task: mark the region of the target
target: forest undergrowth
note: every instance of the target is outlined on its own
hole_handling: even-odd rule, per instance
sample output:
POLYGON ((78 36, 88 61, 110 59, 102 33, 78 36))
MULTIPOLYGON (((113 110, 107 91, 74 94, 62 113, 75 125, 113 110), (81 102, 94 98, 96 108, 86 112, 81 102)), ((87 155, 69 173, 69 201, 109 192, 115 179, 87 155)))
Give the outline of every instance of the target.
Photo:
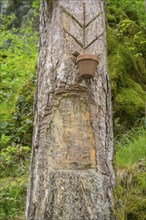
MULTIPOLYGON (((128 0, 108 0, 106 4, 107 26, 108 56, 110 78, 111 78, 113 113, 113 119, 115 142, 115 165, 117 176, 117 184, 114 191, 116 216, 120 220, 145 220, 146 202, 146 183, 145 179, 146 163, 146 118, 145 111, 146 89, 146 16, 144 9, 143 0, 136 0, 132 1, 128 0)), ((0 98, 1 104, 0 113, 1 117, 0 122, 0 215, 0 220, 23 220, 26 200, 26 193, 28 181, 29 166, 31 151, 33 113, 33 102, 36 83, 36 73, 38 54, 37 50, 38 44, 38 32, 33 25, 38 14, 38 10, 39 0, 35 0, 33 6, 34 16, 27 26, 16 28, 14 22, 16 18, 14 14, 6 15, 2 17, 2 22, 0 36, 0 52, 1 72, 0 81, 1 85, 0 98)))

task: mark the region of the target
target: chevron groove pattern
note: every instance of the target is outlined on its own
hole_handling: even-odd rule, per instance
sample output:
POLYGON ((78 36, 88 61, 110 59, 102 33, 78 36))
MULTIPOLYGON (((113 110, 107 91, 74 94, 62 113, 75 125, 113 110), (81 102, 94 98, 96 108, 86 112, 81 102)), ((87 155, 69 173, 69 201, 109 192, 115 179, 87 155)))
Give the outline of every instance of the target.
POLYGON ((64 28, 63 29, 64 31, 73 38, 80 47, 83 48, 83 44, 78 40, 77 39, 76 37, 75 37, 64 28))
POLYGON ((103 35, 105 31, 104 31, 91 42, 86 46, 85 46, 84 50, 85 48, 85 50, 93 44, 97 39, 103 35))
POLYGON ((94 21, 98 18, 101 13, 101 12, 97 15, 90 21, 85 25, 86 28, 94 21))
POLYGON ((64 8, 61 6, 62 10, 70 17, 82 28, 83 28, 83 25, 71 14, 64 8))
POLYGON ((81 29, 82 27, 83 33, 83 43, 80 42, 77 38, 64 28, 63 27, 64 32, 65 32, 75 40, 76 42, 84 51, 85 53, 85 50, 91 46, 96 40, 103 35, 105 31, 104 31, 92 41, 87 45, 86 44, 86 28, 96 20, 101 14, 101 12, 100 12, 94 17, 86 24, 86 20, 85 7, 85 3, 83 3, 83 24, 81 24, 79 20, 69 12, 62 6, 61 7, 62 11, 78 24, 81 29))

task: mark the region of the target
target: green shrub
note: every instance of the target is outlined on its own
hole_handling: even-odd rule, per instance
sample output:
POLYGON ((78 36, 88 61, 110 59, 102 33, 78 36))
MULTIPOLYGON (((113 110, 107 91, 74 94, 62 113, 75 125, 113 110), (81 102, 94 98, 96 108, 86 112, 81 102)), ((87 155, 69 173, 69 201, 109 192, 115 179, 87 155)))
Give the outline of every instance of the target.
POLYGON ((32 113, 33 99, 35 83, 35 79, 34 75, 36 71, 36 66, 38 55, 37 49, 38 41, 38 33, 33 27, 33 23, 30 19, 30 24, 26 27, 21 28, 17 29, 13 27, 14 28, 9 28, 13 22, 16 16, 12 15, 2 17, 2 28, 0 34, 0 46, 1 78, 1 87, 0 98, 1 104, 0 113, 1 117, 0 122, 0 135, 11 136, 11 141, 22 145, 31 145, 32 127, 32 113), (23 94, 22 89, 24 92, 23 94))
POLYGON ((17 145, 12 146, 8 146, 2 149, 0 155, 0 177, 13 176, 20 176, 27 172, 28 172, 28 166, 30 158, 30 147, 26 146, 21 146, 17 144, 17 145))
POLYGON ((28 176, 26 175, 25 175, 18 178, 18 177, 14 179, 15 178, 10 178, 10 177, 0 180, 0 186, 1 184, 0 191, 0 220, 20 220, 24 220, 24 213, 26 201, 26 193, 28 180, 28 176))
POLYGON ((7 136, 4 134, 3 133, 0 139, 0 149, 4 148, 6 146, 10 143, 11 137, 12 136, 7 136))
POLYGON ((0 33, 0 45, 1 53, 0 51, 1 71, 1 88, 0 99, 2 103, 2 107, 0 110, 0 114, 4 116, 0 122, 2 123, 7 120, 10 116, 15 103, 16 98, 19 91, 24 82, 30 77, 33 76, 36 71, 36 66, 38 55, 37 51, 38 39, 38 32, 33 29, 33 24, 30 20, 30 25, 27 27, 19 29, 14 28, 10 29, 7 29, 7 23, 9 24, 9 18, 7 22, 7 17, 5 22, 3 22, 2 29, 0 33))

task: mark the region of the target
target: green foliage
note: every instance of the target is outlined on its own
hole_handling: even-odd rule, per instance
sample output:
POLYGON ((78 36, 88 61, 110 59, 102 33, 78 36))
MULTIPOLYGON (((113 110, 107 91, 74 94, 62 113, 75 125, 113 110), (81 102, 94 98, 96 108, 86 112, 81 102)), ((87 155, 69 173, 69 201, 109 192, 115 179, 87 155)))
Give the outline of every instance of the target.
POLYGON ((30 144, 31 140, 30 136, 32 133, 32 107, 33 97, 35 81, 33 76, 36 70, 38 33, 33 29, 33 25, 31 21, 29 26, 21 29, 12 28, 15 15, 3 17, 2 28, 0 34, 0 45, 1 79, 0 77, 1 85, 1 90, 0 94, 1 106, 0 112, 1 116, 0 125, 0 131, 1 135, 0 142, 0 175, 1 179, 0 186, 0 220, 20 219, 24 219, 24 210, 26 198, 26 185, 28 169, 30 157, 30 147, 26 144, 30 144), (24 87, 25 82, 25 89, 22 99, 22 91, 24 87), (20 107, 24 113, 20 116, 20 107), (27 91, 27 84, 31 86, 27 91), (23 142, 27 143, 24 145, 23 142))
POLYGON ((19 91, 19 95, 17 99, 15 105, 15 109, 14 107, 12 115, 13 117, 13 127, 11 124, 11 130, 13 129, 14 134, 13 137, 13 141, 14 139, 18 142, 24 145, 31 145, 32 139, 32 130, 33 112, 33 104, 34 96, 36 81, 34 76, 31 78, 30 78, 27 80, 19 91))
POLYGON ((10 177, 6 178, 0 180, 0 220, 20 220, 24 220, 24 212, 26 200, 26 192, 27 186, 28 176, 25 175, 20 177, 15 178, 15 179, 10 177))
MULTIPOLYGON (((27 27, 15 28, 13 24, 16 18, 14 15, 2 16, 2 22, 0 36, 0 52, 1 74, 0 78, 1 88, 0 97, 1 105, 0 112, 1 116, 0 123, 0 175, 1 179, 0 184, 0 220, 8 220, 12 219, 19 220, 24 219, 24 212, 26 200, 26 188, 28 177, 28 170, 30 158, 32 129, 32 111, 35 83, 35 79, 34 75, 36 71, 36 66, 38 54, 37 52, 38 38, 38 33, 34 27, 33 21, 34 16, 27 27)), ((36 9, 34 9, 35 16, 37 16, 36 9)))
POLYGON ((33 101, 34 97, 35 85, 36 81, 34 76, 30 78, 23 84, 23 85, 19 91, 19 92, 16 98, 15 105, 15 109, 13 106, 9 120, 2 122, 4 121, 1 122, 0 127, 0 133, 5 136, 11 136, 11 142, 14 142, 23 145, 31 145, 32 139, 32 134, 33 108, 33 101))
MULTIPOLYGON (((24 219, 24 210, 26 198, 26 191, 27 177, 30 155, 30 151, 32 132, 32 124, 33 118, 32 110, 34 93, 36 81, 34 76, 36 71, 38 34, 34 26, 33 18, 28 26, 25 25, 19 29, 14 27, 15 15, 11 14, 2 18, 2 22, 0 36, 0 52, 1 74, 0 78, 1 88, 0 96, 1 106, 0 113, 1 117, 0 124, 0 148, 1 152, 0 165, 0 177, 2 177, 0 183, 0 220, 19 220, 24 219)), ((111 79, 114 120, 115 135, 124 132, 133 126, 139 125, 140 121, 144 118, 144 103, 146 87, 146 70, 145 66, 146 54, 146 32, 145 23, 146 15, 144 12, 143 0, 121 0, 117 1, 113 0, 106 1, 107 7, 107 27, 109 67, 111 79)), ((145 202, 144 193, 146 188, 145 175, 145 163, 144 158, 146 146, 146 132, 143 128, 139 128, 123 135, 122 139, 117 136, 116 151, 117 177, 117 185, 115 189, 116 213, 119 220, 144 220, 145 202)), ((38 12, 40 0, 33 0, 33 6, 34 16, 38 16, 38 12)))
MULTIPOLYGON (((11 141, 24 145, 31 145, 32 125, 32 112, 33 100, 35 81, 34 74, 36 71, 36 66, 38 54, 37 51, 38 37, 38 33, 33 27, 33 17, 32 19, 27 27, 23 27, 19 29, 12 27, 10 30, 9 27, 13 26, 13 22, 16 16, 13 15, 9 16, 4 16, 2 19, 2 29, 0 33, 0 49, 1 75, 0 79, 1 85, 0 99, 1 103, 0 113, 1 117, 0 122, 0 135, 4 134, 7 136, 11 136, 11 141)), ((35 13, 34 17, 37 15, 35 13)))
POLYGON ((109 70, 111 78, 112 95, 114 118, 114 122, 115 134, 121 133, 126 130, 134 126, 139 126, 141 120, 144 116, 144 105, 146 86, 146 70, 145 66, 146 54, 146 31, 144 22, 144 8, 143 1, 140 1, 140 5, 137 0, 133 9, 134 4, 129 1, 122 1, 124 0, 117 1, 111 0, 107 2, 107 30, 108 48, 109 70), (143 13, 143 18, 141 17, 141 13, 143 13), (139 10, 141 11, 137 10, 137 6, 139 10))
POLYGON ((117 92, 115 99, 116 104, 115 107, 116 110, 121 118, 127 117, 126 118, 128 122, 129 120, 129 123, 132 123, 133 118, 133 114, 135 117, 135 121, 141 114, 141 118, 143 116, 145 96, 145 94, 143 90, 140 85, 135 82, 127 78, 127 80, 125 83, 125 87, 121 88, 119 92, 117 92), (128 86, 126 86, 126 84, 127 82, 128 86))
POLYGON ((26 146, 23 146, 18 145, 14 146, 8 146, 5 148, 1 150, 0 161, 0 177, 11 176, 19 176, 24 174, 25 173, 26 173, 28 167, 26 166, 29 164, 30 156, 30 147, 26 146))
POLYGON ((22 146, 14 143, 10 146, 9 144, 11 140, 11 137, 9 136, 2 135, 1 139, 0 140, 1 147, 0 156, 0 206, 0 219, 3 220, 8 220, 12 219, 19 220, 24 219, 24 212, 26 201, 26 192, 28 177, 28 169, 30 157, 30 147, 26 146, 22 146))
POLYGON ((115 194, 114 192, 117 219, 122 220, 132 220, 130 219, 139 220, 145 220, 146 199, 145 197, 146 183, 145 179, 146 163, 145 157, 146 153, 146 131, 142 128, 137 128, 123 135, 121 140, 117 141, 116 148, 116 155, 117 177, 117 184, 115 188, 115 194))
POLYGON ((119 39, 123 37, 124 36, 130 36, 136 34, 138 29, 139 29, 135 22, 129 19, 126 19, 122 20, 119 24, 118 30, 117 32, 117 36, 119 39))
POLYGON ((26 28, 18 30, 17 28, 7 29, 7 27, 10 23, 10 19, 6 20, 7 16, 4 20, 0 34, 0 46, 1 50, 0 54, 1 68, 1 76, 0 80, 2 89, 0 95, 0 99, 2 103, 2 107, 0 110, 0 114, 2 115, 2 119, 1 123, 7 119, 10 115, 14 106, 15 102, 17 96, 16 95, 23 84, 27 78, 33 75, 36 70, 35 66, 36 66, 38 54, 37 52, 38 32, 34 31, 32 26, 32 22, 30 20, 30 25, 26 28))
POLYGON ((146 167, 144 161, 142 161, 135 164, 126 167, 126 169, 118 169, 117 174, 117 185, 116 185, 114 194, 115 196, 115 201, 116 215, 119 220, 132 220, 130 219, 137 220, 145 220, 146 201, 145 194, 146 185, 145 176, 146 167))
MULTIPOLYGON (((110 7, 116 9, 118 9, 118 13, 119 11, 119 10, 124 12, 129 18, 130 16, 130 19, 137 21, 138 19, 142 22, 144 23, 146 20, 146 16, 144 6, 144 1, 142 0, 117 0, 119 1, 113 0, 107 0, 106 5, 107 3, 109 9, 110 7)), ((123 14, 121 13, 120 12, 119 17, 123 14)))
POLYGON ((116 148, 116 162, 117 166, 121 168, 125 168, 127 165, 131 165, 141 160, 143 160, 145 159, 146 151, 146 130, 143 128, 140 128, 136 129, 131 130, 133 131, 128 132, 121 137, 123 138, 119 140, 121 141, 117 141, 116 148))
POLYGON ((40 5, 40 0, 34 0, 32 6, 33 8, 38 9, 39 9, 40 5))
POLYGON ((11 136, 7 136, 4 134, 3 133, 0 139, 0 149, 3 148, 9 144, 11 139, 11 136))

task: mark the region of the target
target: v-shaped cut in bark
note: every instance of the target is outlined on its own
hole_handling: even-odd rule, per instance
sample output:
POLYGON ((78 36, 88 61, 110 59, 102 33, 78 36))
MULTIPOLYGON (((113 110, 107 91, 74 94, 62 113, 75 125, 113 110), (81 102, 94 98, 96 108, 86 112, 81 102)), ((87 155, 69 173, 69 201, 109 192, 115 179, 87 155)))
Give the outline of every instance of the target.
POLYGON ((70 13, 62 6, 60 6, 63 11, 70 17, 82 28, 83 28, 83 25, 70 13))
POLYGON ((84 23, 86 23, 85 20, 85 5, 84 3, 83 12, 84 21, 83 25, 81 24, 79 20, 75 17, 62 6, 60 6, 64 13, 65 13, 77 23, 83 30, 83 41, 84 43, 82 43, 73 35, 64 28, 63 29, 66 33, 70 35, 82 49, 86 50, 89 47, 101 36, 102 36, 105 31, 104 31, 92 41, 87 45, 85 45, 85 36, 86 38, 85 33, 85 29, 100 16, 101 12, 100 12, 86 24, 84 23))
POLYGON ((98 18, 101 13, 100 11, 99 13, 86 24, 85 23, 85 28, 86 28, 93 22, 98 18))

